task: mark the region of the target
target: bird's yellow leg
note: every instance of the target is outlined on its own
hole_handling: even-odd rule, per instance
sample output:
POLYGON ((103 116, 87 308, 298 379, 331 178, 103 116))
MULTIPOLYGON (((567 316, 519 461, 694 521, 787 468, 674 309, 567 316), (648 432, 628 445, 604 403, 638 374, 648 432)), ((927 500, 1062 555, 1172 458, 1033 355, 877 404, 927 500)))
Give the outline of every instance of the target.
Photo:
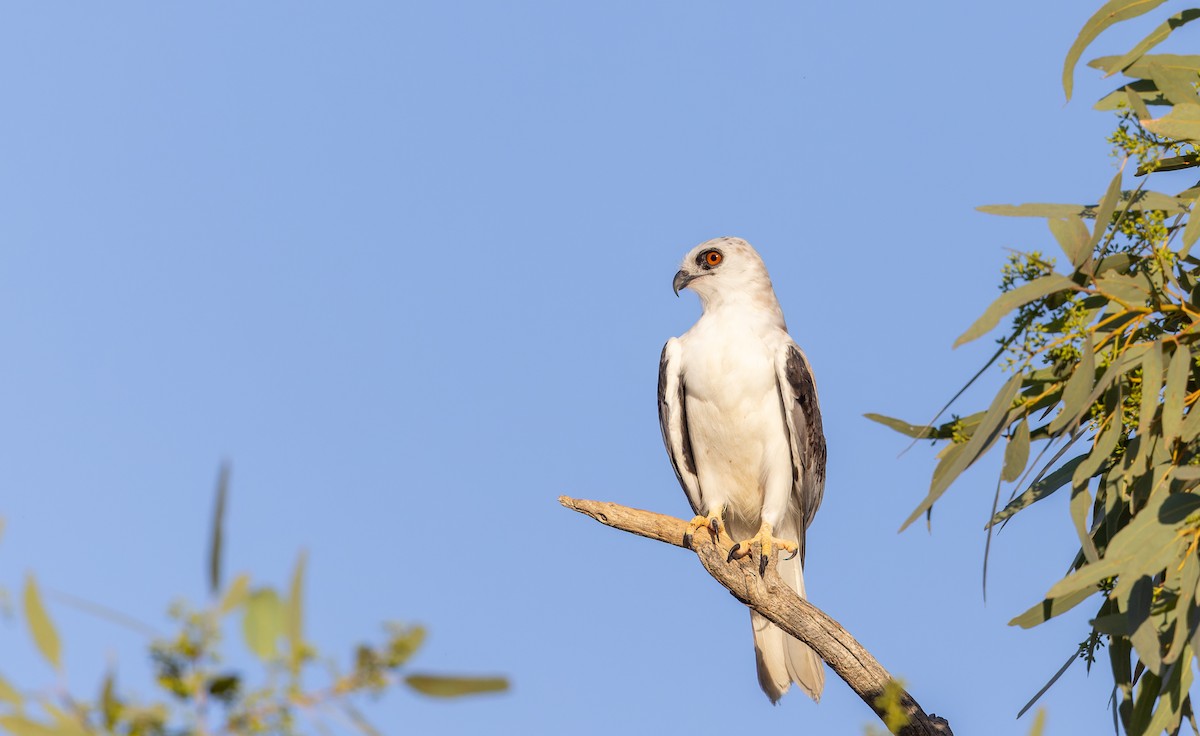
POLYGON ((683 539, 684 544, 688 549, 692 548, 692 539, 696 532, 707 529, 714 538, 719 537, 723 524, 721 520, 721 512, 718 510, 707 516, 701 515, 695 516, 689 523, 683 539))
POLYGON ((758 533, 748 539, 734 544, 729 553, 727 561, 741 558, 751 554, 754 546, 758 545, 761 551, 760 562, 760 574, 765 572, 767 564, 773 553, 774 548, 791 553, 786 559, 792 559, 798 554, 799 550, 798 544, 794 541, 786 540, 774 537, 770 525, 764 521, 761 525, 758 533))

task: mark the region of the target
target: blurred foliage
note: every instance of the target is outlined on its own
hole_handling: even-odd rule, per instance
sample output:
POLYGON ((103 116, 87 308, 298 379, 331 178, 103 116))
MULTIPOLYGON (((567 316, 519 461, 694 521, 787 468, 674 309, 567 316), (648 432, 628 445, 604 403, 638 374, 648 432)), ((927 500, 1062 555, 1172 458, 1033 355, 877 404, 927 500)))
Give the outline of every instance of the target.
MULTIPOLYGON (((175 633, 151 639, 148 645, 150 670, 159 692, 145 700, 121 692, 115 671, 110 670, 92 698, 81 698, 60 688, 27 689, 0 676, 0 729, 15 736, 87 736, 105 734, 128 736, 207 736, 304 733, 314 727, 327 734, 331 724, 343 724, 370 736, 379 734, 356 706, 365 697, 377 697, 397 685, 430 697, 447 698, 508 690, 505 677, 448 676, 409 671, 407 664, 426 639, 423 626, 387 623, 381 642, 359 644, 344 663, 323 656, 303 634, 305 554, 299 554, 287 591, 256 583, 245 573, 222 586, 221 553, 229 474, 224 466, 218 480, 208 573, 211 601, 199 608, 176 602, 168 611, 175 633), (242 638, 257 665, 253 673, 232 667, 224 634, 226 620, 240 616, 242 638)), ((21 609, 37 650, 60 675, 63 671, 62 644, 35 576, 29 574, 24 583, 21 609)), ((128 619, 91 603, 79 606, 113 619, 128 619)))
MULTIPOLYGON (((1188 9, 1167 18, 1126 54, 1095 59, 1088 66, 1128 79, 1095 106, 1117 114, 1116 129, 1108 141, 1121 166, 1097 204, 1030 204, 980 207, 982 211, 1000 215, 1044 218, 1063 258, 1060 265, 1039 250, 1012 254, 1001 275, 1001 295, 957 341, 956 346, 990 332, 1008 319, 989 364, 1011 375, 985 410, 923 427, 876 415, 868 416, 914 438, 942 443, 929 492, 903 526, 925 515, 959 475, 1003 440, 1005 455, 987 535, 1034 504, 1064 489, 1078 550, 1065 577, 1011 624, 1029 628, 1084 603, 1095 608, 1089 632, 1047 688, 1078 658, 1090 666, 1099 656, 1109 659, 1114 680, 1113 717, 1129 735, 1178 733, 1185 718, 1196 728, 1189 692, 1200 642, 1200 424, 1200 260, 1189 253, 1200 234, 1200 217, 1190 217, 1200 196, 1200 182, 1175 193, 1151 190, 1167 173, 1200 166, 1200 55, 1151 54, 1152 48, 1182 26, 1200 17, 1200 9, 1188 9), (1002 483, 1015 483, 1007 505, 998 508, 1002 483)), ((1086 23, 1066 59, 1062 82, 1069 98, 1075 66, 1090 43, 1107 27, 1152 12, 1163 0, 1111 0, 1086 23)))

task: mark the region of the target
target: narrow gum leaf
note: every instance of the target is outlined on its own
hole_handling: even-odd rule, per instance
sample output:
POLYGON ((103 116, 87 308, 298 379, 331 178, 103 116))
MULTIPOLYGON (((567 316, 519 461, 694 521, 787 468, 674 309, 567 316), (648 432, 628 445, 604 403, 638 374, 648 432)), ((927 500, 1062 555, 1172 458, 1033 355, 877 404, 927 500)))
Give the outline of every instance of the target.
POLYGON ((304 579, 307 557, 307 553, 303 551, 298 556, 293 572, 288 598, 285 633, 289 644, 290 666, 293 675, 298 674, 303 658, 303 601, 304 579))
POLYGON ((1107 63, 1100 67, 1106 72, 1106 76, 1110 76, 1129 67, 1139 60, 1142 56, 1169 36, 1172 31, 1193 20, 1200 17, 1200 10, 1194 9, 1187 9, 1171 17, 1166 21, 1158 26, 1134 46, 1131 50, 1121 57, 1104 57, 1107 63))
POLYGON ((907 436, 918 439, 925 438, 931 438, 935 435, 932 427, 914 425, 897 419, 874 413, 868 413, 863 416, 873 421, 884 425, 907 436))
POLYGON ((1043 203, 1026 203, 1017 205, 1010 205, 1006 204, 977 206, 976 210, 983 213, 1001 216, 1018 217, 1032 217, 1052 219, 1061 219, 1075 217, 1085 217, 1091 208, 1086 205, 1043 203))
POLYGON ((1188 222, 1184 229, 1182 237, 1182 247, 1178 255, 1180 259, 1186 258, 1192 247, 1200 235, 1200 212, 1196 208, 1196 203, 1200 201, 1200 197, 1193 201, 1191 211, 1188 217, 1188 222))
POLYGON ((1065 218, 1048 218, 1047 223, 1053 235, 1072 265, 1075 269, 1086 260, 1088 253, 1087 246, 1091 238, 1091 234, 1080 216, 1075 215, 1065 218))
POLYGON ((228 463, 222 463, 219 471, 215 495, 215 500, 210 543, 209 566, 209 584, 210 594, 215 596, 221 587, 221 572, 224 520, 229 481, 230 469, 228 463))
POLYGON ((935 470, 928 495, 901 526, 900 532, 929 510, 961 472, 971 465, 988 450, 1008 423, 1013 401, 1021 384, 1022 376, 1018 374, 1011 377, 996 395, 979 425, 965 444, 957 445, 944 457, 935 470))
POLYGON ((1075 487, 1070 503, 1070 511, 1073 523, 1085 558, 1089 564, 1094 563, 1100 558, 1094 543, 1091 538, 1087 524, 1087 513, 1092 508, 1093 502, 1092 495, 1088 492, 1086 484, 1075 487))
POLYGON ((1159 135, 1177 140, 1200 141, 1200 104, 1176 104, 1167 115, 1154 119, 1140 121, 1143 127, 1159 135))
POLYGON ((1121 194, 1121 185, 1123 177, 1123 171, 1118 171, 1111 180, 1104 196, 1097 207, 1096 218, 1088 248, 1088 252, 1094 252, 1107 229, 1121 194))
POLYGON ((1027 421, 1023 418, 1013 432, 1006 446, 1004 461, 1001 477, 1006 482, 1016 481, 1024 470, 1028 461, 1030 446, 1030 433, 1027 421))
POLYGON ((219 614, 226 615, 230 613, 245 602, 248 596, 250 579, 249 574, 243 573, 235 577, 229 586, 223 597, 219 606, 219 614))
POLYGON ((1151 78, 1157 87, 1173 105, 1193 105, 1200 104, 1200 100, 1197 96, 1194 86, 1197 76, 1196 72, 1167 67, 1153 62, 1150 66, 1151 78))
POLYGON ((1162 420, 1162 430, 1167 449, 1171 448, 1175 440, 1179 439, 1183 418, 1183 410, 1192 357, 1188 346, 1179 343, 1175 349, 1168 367, 1163 397, 1162 420))
POLYGON ((436 697, 457 697, 476 694, 505 691, 510 686, 505 678, 495 677, 461 677, 439 676, 420 674, 406 676, 405 681, 409 687, 423 694, 436 697))
POLYGON ((958 337, 953 346, 955 348, 979 337, 995 328, 1002 318, 1013 310, 1035 300, 1060 291, 1077 288, 1072 280, 1059 274, 1050 274, 1003 294, 993 302, 968 330, 958 337))
POLYGON ((33 574, 26 575, 23 595, 24 601, 24 611, 37 648, 44 658, 57 669, 61 670, 61 646, 58 634, 44 606, 38 586, 33 574))
POLYGON ((1163 366, 1162 343, 1160 339, 1153 343, 1143 359, 1142 366, 1143 372, 1142 379, 1140 417, 1137 431, 1139 436, 1146 436, 1150 430, 1150 426, 1159 404, 1159 399, 1163 378, 1163 366))
POLYGON ((1161 5, 1166 0, 1111 0, 1103 6, 1086 22, 1069 50, 1064 62, 1062 81, 1065 94, 1069 101, 1072 94, 1074 69, 1084 50, 1106 29, 1115 23, 1139 16, 1161 5))
POLYGON ((1056 435, 1065 427, 1073 427, 1089 408, 1090 404, 1085 403, 1093 388, 1095 377, 1095 363, 1092 342, 1089 334, 1085 338, 1081 347, 1081 355, 1077 366, 1065 385, 1063 392, 1063 409, 1049 425, 1050 435, 1056 435))
POLYGON ((246 643, 253 653, 263 660, 273 660, 277 654, 277 640, 283 632, 283 613, 282 604, 277 593, 270 588, 261 588, 251 593, 245 607, 243 622, 243 630, 246 643))

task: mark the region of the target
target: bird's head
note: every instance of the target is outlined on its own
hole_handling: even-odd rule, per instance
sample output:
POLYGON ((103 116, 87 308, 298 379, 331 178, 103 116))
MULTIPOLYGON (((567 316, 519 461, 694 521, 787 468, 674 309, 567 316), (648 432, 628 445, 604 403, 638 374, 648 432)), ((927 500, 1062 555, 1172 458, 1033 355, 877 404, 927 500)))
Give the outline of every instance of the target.
POLYGON ((676 296, 681 289, 690 289, 698 294, 704 306, 745 297, 769 297, 774 302, 774 294, 766 268, 759 254, 744 240, 731 237, 722 237, 705 242, 691 250, 684 258, 679 271, 675 274, 673 285, 676 296))

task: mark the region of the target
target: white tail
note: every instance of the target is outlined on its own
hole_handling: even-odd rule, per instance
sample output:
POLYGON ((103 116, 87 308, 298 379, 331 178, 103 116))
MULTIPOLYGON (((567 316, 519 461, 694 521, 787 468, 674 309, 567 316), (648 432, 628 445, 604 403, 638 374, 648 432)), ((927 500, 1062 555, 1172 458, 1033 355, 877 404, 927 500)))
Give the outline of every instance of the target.
MULTIPOLYGON (((821 660, 811 648, 790 636, 756 612, 751 611, 759 684, 772 702, 776 703, 794 682, 815 701, 819 701, 824 685, 824 668, 821 660)), ((799 557, 787 561, 781 557, 778 564, 778 571, 783 580, 803 598, 805 594, 802 565, 799 557)))

